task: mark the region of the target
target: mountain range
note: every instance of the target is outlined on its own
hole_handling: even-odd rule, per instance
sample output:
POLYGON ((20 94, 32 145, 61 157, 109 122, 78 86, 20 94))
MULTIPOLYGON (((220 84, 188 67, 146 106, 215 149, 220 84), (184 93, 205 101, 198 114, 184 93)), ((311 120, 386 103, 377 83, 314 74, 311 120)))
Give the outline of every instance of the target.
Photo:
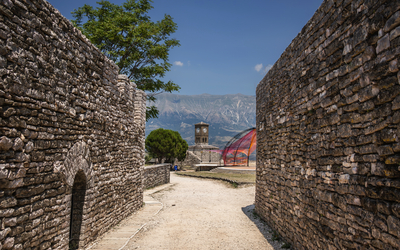
POLYGON ((189 145, 194 145, 194 123, 204 122, 210 125, 209 130, 209 144, 216 146, 222 149, 231 138, 242 131, 255 126, 256 120, 256 97, 241 94, 219 95, 202 94, 200 95, 183 95, 164 93, 157 95, 157 102, 151 104, 156 106, 159 111, 159 115, 157 119, 150 119, 146 124, 146 136, 152 131, 158 128, 170 129, 179 132, 189 145))

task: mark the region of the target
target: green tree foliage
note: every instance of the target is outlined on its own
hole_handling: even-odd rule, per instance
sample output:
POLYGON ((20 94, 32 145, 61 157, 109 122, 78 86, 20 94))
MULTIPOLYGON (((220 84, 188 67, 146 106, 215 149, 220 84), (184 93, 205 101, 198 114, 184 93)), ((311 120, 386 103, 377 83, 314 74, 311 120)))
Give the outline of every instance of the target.
MULTIPOLYGON (((178 91, 180 87, 171 81, 163 82, 160 78, 164 77, 166 72, 169 71, 172 65, 168 62, 169 50, 174 47, 180 45, 178 40, 169 37, 178 29, 171 16, 165 14, 164 19, 155 23, 151 21, 147 13, 153 7, 150 0, 127 0, 122 6, 116 5, 107 1, 101 1, 96 3, 100 6, 95 8, 89 5, 85 5, 72 12, 74 19, 73 24, 95 45, 109 58, 115 62, 120 68, 120 73, 127 75, 130 80, 135 82, 138 88, 147 92, 147 97, 149 101, 156 101, 155 97, 157 93, 178 91)), ((146 119, 155 118, 158 116, 158 111, 154 105, 147 108, 146 119)))
POLYGON ((145 164, 149 163, 150 162, 152 158, 149 154, 145 154, 145 164))
POLYGON ((154 158, 158 158, 159 163, 165 158, 166 162, 172 163, 176 157, 180 162, 186 158, 186 152, 188 148, 187 141, 183 140, 178 132, 166 129, 160 128, 152 131, 147 137, 145 143, 145 147, 150 156, 154 158))

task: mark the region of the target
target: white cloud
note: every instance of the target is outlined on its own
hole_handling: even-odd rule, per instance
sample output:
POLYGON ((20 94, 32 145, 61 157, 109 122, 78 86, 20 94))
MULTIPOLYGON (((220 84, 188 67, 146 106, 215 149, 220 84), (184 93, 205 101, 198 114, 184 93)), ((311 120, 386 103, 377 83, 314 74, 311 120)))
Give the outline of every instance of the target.
POLYGON ((177 66, 181 66, 181 68, 184 64, 180 61, 175 61, 173 64, 177 66))
POLYGON ((255 67, 255 69, 257 72, 261 72, 263 74, 267 73, 267 72, 274 66, 270 64, 264 67, 262 63, 261 64, 257 64, 255 67))
POLYGON ((262 70, 263 65, 262 64, 258 64, 255 66, 255 70, 258 72, 260 72, 261 68, 262 70))
POLYGON ((270 64, 268 65, 264 68, 264 73, 266 73, 274 66, 270 64))

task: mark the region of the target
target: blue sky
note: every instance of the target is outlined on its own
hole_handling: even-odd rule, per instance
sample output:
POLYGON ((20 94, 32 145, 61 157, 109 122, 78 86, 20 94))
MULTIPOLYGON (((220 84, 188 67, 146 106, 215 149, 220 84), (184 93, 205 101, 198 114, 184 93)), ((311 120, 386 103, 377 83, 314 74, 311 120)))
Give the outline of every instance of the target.
MULTIPOLYGON (((180 40, 181 46, 173 48, 170 52, 170 63, 174 64, 170 72, 166 74, 164 81, 171 80, 182 87, 179 94, 188 95, 194 95, 206 93, 219 95, 240 93, 247 95, 255 95, 256 86, 261 81, 269 67, 275 63, 286 48, 297 35, 322 3, 323 0, 187 0, 154 0, 153 4, 154 8, 148 13, 153 21, 161 20, 165 14, 171 15, 178 26, 177 32, 173 34, 173 38, 180 40)), ((95 6, 98 0, 47 0, 68 19, 72 19, 71 11, 87 4, 95 6)), ((126 0, 109 0, 116 4, 122 4, 126 0)))

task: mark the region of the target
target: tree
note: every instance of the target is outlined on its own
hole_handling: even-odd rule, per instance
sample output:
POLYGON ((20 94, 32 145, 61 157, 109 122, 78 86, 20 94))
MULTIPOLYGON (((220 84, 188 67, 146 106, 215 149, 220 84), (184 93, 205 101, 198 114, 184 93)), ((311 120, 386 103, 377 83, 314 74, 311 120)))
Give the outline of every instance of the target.
MULTIPOLYGON (((146 13, 154 7, 151 4, 152 0, 127 0, 122 6, 116 5, 107 1, 101 1, 96 3, 101 7, 94 8, 89 5, 85 5, 72 12, 74 18, 73 23, 84 35, 108 57, 116 63, 120 69, 120 74, 126 74, 131 81, 134 81, 138 88, 147 92, 147 99, 153 102, 156 100, 155 96, 160 93, 177 91, 181 88, 171 81, 163 82, 160 78, 164 77, 166 72, 169 71, 172 65, 168 62, 169 50, 174 47, 180 45, 178 40, 169 37, 178 29, 171 16, 165 15, 163 20, 154 23, 146 13), (82 22, 85 18, 86 22, 82 22)), ((147 107, 146 114, 146 120, 158 117, 158 109, 154 106, 147 107)))
POLYGON ((172 163, 176 157, 179 161, 183 161, 186 157, 186 152, 188 148, 187 141, 183 140, 178 132, 166 129, 159 128, 159 129, 151 131, 147 137, 145 141, 145 148, 149 155, 154 158, 158 158, 159 163, 164 159, 166 159, 166 162, 172 163))

